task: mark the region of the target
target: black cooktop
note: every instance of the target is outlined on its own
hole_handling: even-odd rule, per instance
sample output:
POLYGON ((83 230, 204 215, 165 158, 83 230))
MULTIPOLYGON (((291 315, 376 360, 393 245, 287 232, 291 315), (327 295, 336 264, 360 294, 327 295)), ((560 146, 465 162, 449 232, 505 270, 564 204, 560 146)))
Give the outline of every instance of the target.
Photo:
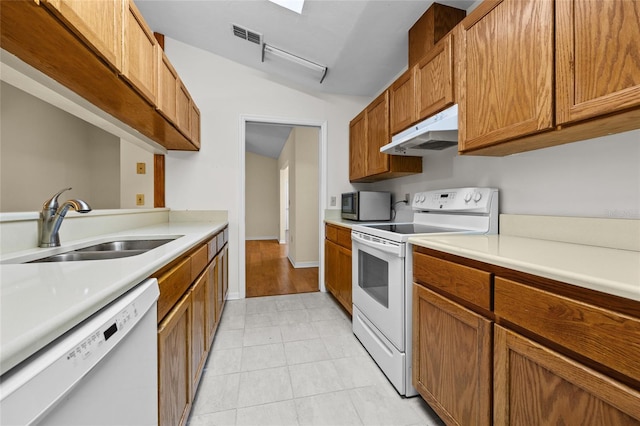
POLYGON ((449 232, 463 232, 459 229, 454 229, 438 227, 428 225, 409 223, 405 224, 389 224, 371 225, 367 225, 368 227, 401 234, 419 234, 449 232))

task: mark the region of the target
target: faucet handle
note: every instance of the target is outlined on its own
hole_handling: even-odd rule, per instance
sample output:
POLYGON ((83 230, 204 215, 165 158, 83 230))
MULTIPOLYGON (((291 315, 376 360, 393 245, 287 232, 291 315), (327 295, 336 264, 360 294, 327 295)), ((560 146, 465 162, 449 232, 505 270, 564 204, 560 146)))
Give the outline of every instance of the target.
POLYGON ((65 188, 61 190, 54 195, 43 204, 43 210, 57 210, 58 206, 58 197, 64 192, 72 189, 70 186, 69 188, 65 188))

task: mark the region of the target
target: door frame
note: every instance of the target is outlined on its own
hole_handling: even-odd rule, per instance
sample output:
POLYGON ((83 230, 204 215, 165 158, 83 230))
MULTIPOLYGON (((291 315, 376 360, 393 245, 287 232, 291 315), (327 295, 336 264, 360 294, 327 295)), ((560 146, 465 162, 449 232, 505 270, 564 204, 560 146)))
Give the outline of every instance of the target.
POLYGON ((246 299, 246 253, 245 246, 246 232, 245 213, 246 177, 246 123, 251 122, 286 125, 294 127, 315 127, 319 129, 319 141, 318 146, 319 152, 318 177, 319 181, 318 202, 318 215, 320 219, 318 224, 319 248, 319 260, 318 287, 320 291, 325 292, 324 275, 324 213, 326 209, 327 189, 327 121, 251 115, 241 114, 239 122, 239 128, 240 141, 239 145, 240 171, 239 186, 238 191, 241 216, 238 225, 239 234, 238 261, 238 277, 239 299, 246 299))

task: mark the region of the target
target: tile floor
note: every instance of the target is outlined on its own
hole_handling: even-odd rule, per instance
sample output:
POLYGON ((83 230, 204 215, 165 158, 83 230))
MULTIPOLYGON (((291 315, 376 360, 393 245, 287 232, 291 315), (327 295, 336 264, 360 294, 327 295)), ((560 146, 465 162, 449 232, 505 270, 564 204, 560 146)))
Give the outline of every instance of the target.
POLYGON ((201 380, 189 421, 189 426, 212 425, 442 425, 443 423, 420 397, 403 398, 399 395, 352 333, 350 319, 328 293, 315 293, 263 297, 227 301, 222 320, 201 380))

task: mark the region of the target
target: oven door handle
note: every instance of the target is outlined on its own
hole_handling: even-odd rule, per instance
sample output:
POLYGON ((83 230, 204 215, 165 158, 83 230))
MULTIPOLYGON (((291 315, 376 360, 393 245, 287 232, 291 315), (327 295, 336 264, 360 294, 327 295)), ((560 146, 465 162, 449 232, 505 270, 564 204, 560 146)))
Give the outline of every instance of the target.
POLYGON ((404 245, 386 244, 377 242, 362 238, 359 234, 352 233, 351 237, 354 242, 366 247, 371 247, 379 250, 389 254, 395 255, 399 257, 404 257, 404 245))

